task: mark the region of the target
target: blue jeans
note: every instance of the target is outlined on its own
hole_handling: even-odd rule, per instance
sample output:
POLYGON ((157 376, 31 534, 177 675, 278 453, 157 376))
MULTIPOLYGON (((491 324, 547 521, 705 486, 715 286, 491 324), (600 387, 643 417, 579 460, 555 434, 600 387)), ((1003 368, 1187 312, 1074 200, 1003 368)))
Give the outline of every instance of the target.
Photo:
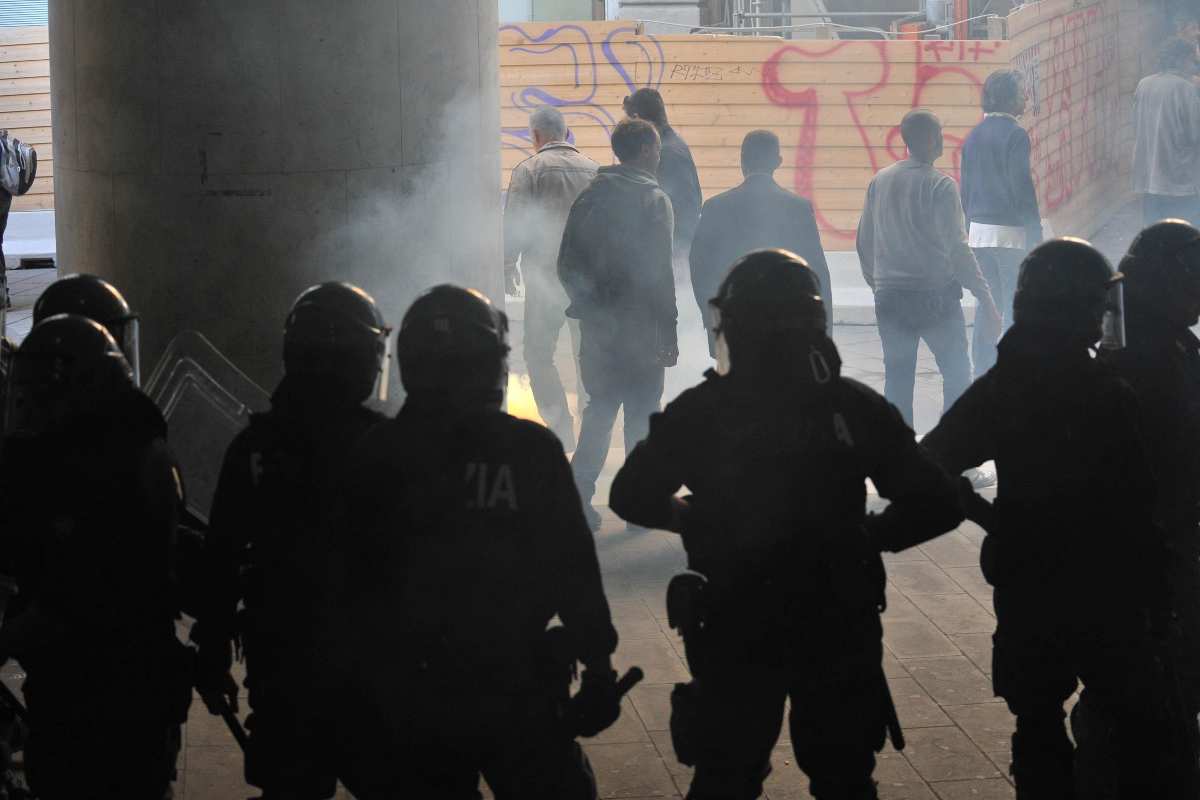
MULTIPOLYGON (((1013 303, 1020 266, 1026 254, 1025 250, 1010 248, 972 248, 983 275, 989 284, 995 301, 1002 316, 1002 332, 1007 331, 1013 324, 1013 303)), ((973 331, 971 352, 974 368, 974 378, 977 379, 995 365, 997 357, 996 343, 982 338, 980 326, 976 325, 973 331)))
POLYGON ((918 344, 923 339, 932 352, 943 379, 943 411, 949 408, 971 383, 971 368, 967 347, 965 321, 960 301, 961 289, 956 285, 937 291, 882 289, 875 292, 876 317, 884 356, 885 398, 897 407, 908 424, 913 425, 913 400, 918 344))

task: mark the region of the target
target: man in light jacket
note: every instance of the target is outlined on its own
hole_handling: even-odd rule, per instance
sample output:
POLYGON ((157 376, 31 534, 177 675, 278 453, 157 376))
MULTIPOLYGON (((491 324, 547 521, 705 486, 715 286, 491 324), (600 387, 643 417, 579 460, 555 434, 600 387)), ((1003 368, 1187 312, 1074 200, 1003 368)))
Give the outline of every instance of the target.
POLYGON ((934 355, 943 378, 943 409, 949 409, 970 383, 970 367, 961 298, 964 287, 978 299, 976 325, 986 326, 983 336, 994 343, 999 333, 1000 317, 989 288, 968 245, 961 202, 955 181, 932 166, 943 151, 942 125, 938 117, 928 110, 913 110, 901 122, 901 132, 910 156, 882 170, 871 180, 858 230, 857 247, 864 279, 875 293, 876 316, 884 355, 885 395, 899 410, 911 426, 918 342, 924 340, 934 355))
POLYGON ((564 324, 568 324, 578 374, 578 322, 566 318, 567 297, 558 278, 556 268, 558 250, 571 205, 596 174, 598 165, 567 141, 568 128, 561 113, 551 106, 542 106, 530 116, 530 131, 537 153, 514 168, 506 198, 504 225, 506 289, 512 294, 523 276, 526 289, 524 316, 524 357, 538 411, 549 428, 557 435, 568 452, 575 448, 574 420, 569 409, 563 384, 554 362, 554 355, 564 324), (522 265, 518 273, 518 257, 522 265))
POLYGON ((1196 41, 1180 38, 1169 39, 1160 54, 1160 72, 1142 79, 1136 89, 1134 97, 1135 142, 1132 174, 1134 191, 1143 195, 1144 222, 1148 225, 1166 218, 1179 218, 1194 224, 1200 224, 1200 95, 1192 78, 1197 73, 1198 50, 1196 41))

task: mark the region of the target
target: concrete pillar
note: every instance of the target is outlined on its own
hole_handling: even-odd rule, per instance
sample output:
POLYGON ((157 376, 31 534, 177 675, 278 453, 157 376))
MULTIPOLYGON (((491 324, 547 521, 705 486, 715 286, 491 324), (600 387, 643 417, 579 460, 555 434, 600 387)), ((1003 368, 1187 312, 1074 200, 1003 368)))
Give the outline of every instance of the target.
POLYGON ((50 0, 58 257, 61 271, 89 271, 112 279, 143 317, 144 364, 151 367, 173 335, 188 328, 201 331, 255 379, 270 387, 280 374, 280 333, 289 304, 304 287, 321 280, 342 279, 360 284, 379 299, 394 326, 415 294, 436 282, 464 282, 502 300, 497 19, 497 0, 187 0, 50 0))

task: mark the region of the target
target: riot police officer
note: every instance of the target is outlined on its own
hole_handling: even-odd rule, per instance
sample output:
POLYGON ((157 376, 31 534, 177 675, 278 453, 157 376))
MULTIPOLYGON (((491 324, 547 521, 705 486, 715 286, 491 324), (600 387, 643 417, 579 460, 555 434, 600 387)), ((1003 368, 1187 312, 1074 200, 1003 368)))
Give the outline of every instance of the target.
POLYGON ((135 385, 141 385, 140 354, 140 328, 139 321, 122 294, 109 282, 97 276, 82 273, 62 277, 47 287, 38 298, 33 307, 33 325, 56 314, 76 314, 92 320, 103 326, 115 339, 133 370, 135 385))
POLYGON ((1062 237, 1033 249, 1021 265, 1014 302, 1014 324, 999 344, 997 365, 966 392, 922 443, 951 473, 995 459, 1000 480, 995 507, 972 495, 970 516, 986 529, 980 564, 993 589, 997 626, 994 638, 993 685, 1017 719, 1012 741, 1012 769, 1018 798, 1070 798, 1089 774, 1075 775, 1076 752, 1066 730, 1064 706, 1082 680, 1084 689, 1072 720, 1081 760, 1086 759, 1085 746, 1114 742, 1113 783, 1124 797, 1172 797, 1167 740, 1169 698, 1149 651, 1151 623, 1163 620, 1161 542, 1150 520, 1153 486, 1138 428, 1135 398, 1129 386, 1091 354, 1106 328, 1105 346, 1119 345, 1120 276, 1087 241, 1062 237))
POLYGON ((234 641, 245 655, 251 714, 246 723, 250 736, 245 765, 246 781, 264 790, 264 798, 332 798, 339 778, 350 787, 358 775, 351 735, 360 726, 345 713, 347 679, 330 636, 343 619, 337 618, 336 590, 341 581, 325 522, 334 484, 355 441, 383 417, 363 405, 386 377, 387 327, 373 299, 357 286, 333 282, 311 287, 299 296, 286 319, 283 348, 284 377, 272 396, 270 412, 254 416, 227 451, 214 500, 205 556, 209 594, 192 637, 200 646, 202 694, 215 714, 219 711, 221 693, 235 704, 237 687, 228 676, 234 641))
POLYGON ((1135 239, 1119 266, 1125 277, 1127 346, 1109 359, 1119 375, 1129 382, 1138 397, 1139 421, 1150 461, 1159 483, 1153 517, 1166 536, 1167 571, 1173 614, 1170 657, 1184 695, 1182 719, 1186 720, 1193 768, 1200 759, 1200 734, 1195 727, 1200 706, 1200 476, 1200 341, 1189 329, 1200 321, 1200 230, 1181 220, 1164 220, 1146 228, 1135 239))
POLYGON ((177 608, 169 568, 180 496, 179 479, 158 423, 141 412, 146 403, 134 385, 132 369, 113 338, 99 324, 79 316, 56 315, 36 324, 16 354, 12 370, 2 468, 4 497, 0 509, 5 570, 18 584, 0 639, 0 654, 17 657, 27 674, 24 690, 32 723, 26 750, 27 776, 37 796, 50 800, 85 797, 162 800, 173 776, 181 726, 191 700, 190 658, 173 629, 177 608))
POLYGON ((631 523, 680 532, 692 574, 675 578, 667 592, 668 616, 683 634, 694 683, 678 685, 672 697, 674 745, 680 760, 697 768, 688 796, 692 800, 758 798, 781 723, 786 699, 791 698, 790 730, 797 763, 810 779, 814 798, 876 798, 872 771, 888 730, 898 748, 903 745, 881 664, 885 574, 878 549, 899 550, 941 534, 961 522, 954 482, 920 450, 896 409, 868 387, 840 375, 840 357, 828 334, 818 280, 801 258, 784 250, 759 250, 736 261, 711 302, 716 319, 718 369, 651 419, 650 436, 635 448, 612 484, 611 509, 631 523), (891 503, 880 515, 865 514, 867 477, 891 503), (693 493, 683 501, 674 496, 683 484, 693 493))
POLYGON ((397 354, 407 400, 396 418, 376 428, 364 442, 349 483, 347 542, 357 542, 361 558, 351 580, 366 589, 360 593, 366 609, 389 608, 388 625, 369 632, 361 647, 377 654, 375 694, 396 723, 396 796, 475 799, 481 773, 499 800, 568 800, 597 797, 594 776, 574 735, 595 735, 618 718, 620 693, 610 659, 617 642, 602 584, 596 551, 561 443, 544 427, 506 415, 501 409, 507 378, 507 318, 477 291, 442 284, 415 300, 398 333, 397 354), (583 663, 581 694, 566 702, 576 661, 583 663), (547 633, 547 625, 556 614, 564 625, 547 633))

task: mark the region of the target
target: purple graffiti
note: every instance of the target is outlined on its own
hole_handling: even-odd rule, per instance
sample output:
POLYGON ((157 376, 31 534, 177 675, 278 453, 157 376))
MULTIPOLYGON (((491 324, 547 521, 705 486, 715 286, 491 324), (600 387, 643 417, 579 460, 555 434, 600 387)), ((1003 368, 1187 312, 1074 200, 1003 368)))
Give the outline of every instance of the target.
MULTIPOLYGON (((510 96, 512 106, 529 113, 544 105, 551 105, 561 110, 569 125, 578 124, 598 125, 610 134, 618 119, 595 100, 600 86, 599 70, 606 67, 613 69, 631 92, 643 87, 661 87, 665 71, 665 55, 661 45, 653 35, 638 35, 634 27, 623 27, 612 30, 600 45, 603 61, 596 59, 596 44, 586 29, 578 25, 565 25, 550 27, 533 35, 520 26, 509 24, 501 27, 500 31, 516 33, 525 43, 513 46, 510 50, 537 56, 543 56, 564 51, 570 53, 574 75, 574 91, 563 92, 564 87, 528 86, 515 89, 510 96), (616 49, 621 46, 631 47, 635 50, 632 61, 623 61, 616 49), (631 70, 636 74, 643 64, 646 70, 646 80, 639 86, 631 70), (565 35, 577 35, 582 42, 556 41, 565 35)), ((532 155, 532 144, 527 128, 506 127, 501 130, 501 147, 517 150, 527 155, 532 155)))

